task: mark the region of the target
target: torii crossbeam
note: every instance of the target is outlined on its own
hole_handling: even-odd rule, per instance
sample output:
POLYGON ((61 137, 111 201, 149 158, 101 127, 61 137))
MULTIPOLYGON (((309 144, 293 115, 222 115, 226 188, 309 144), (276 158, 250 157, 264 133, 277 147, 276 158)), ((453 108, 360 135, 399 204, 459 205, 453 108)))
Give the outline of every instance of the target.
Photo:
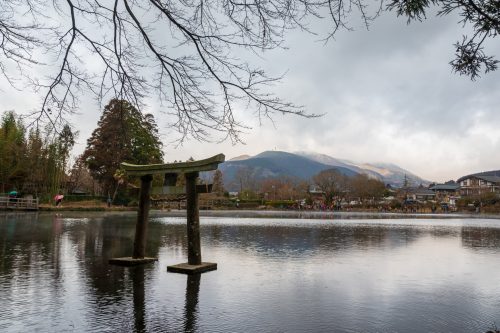
POLYGON ((123 163, 121 165, 128 175, 141 176, 140 197, 133 253, 132 257, 110 259, 109 263, 123 265, 136 265, 154 261, 158 259, 145 256, 147 233, 147 228, 150 205, 150 194, 186 194, 187 202, 187 225, 188 247, 188 262, 167 267, 167 271, 191 274, 204 272, 217 269, 217 263, 202 262, 200 236, 199 211, 198 194, 210 191, 208 186, 196 185, 199 172, 216 170, 219 164, 225 161, 225 157, 222 153, 210 158, 196 161, 164 164, 138 165, 123 163), (164 174, 165 178, 164 187, 151 189, 152 180, 154 174, 164 174), (178 174, 185 174, 186 182, 185 188, 175 186, 178 174))

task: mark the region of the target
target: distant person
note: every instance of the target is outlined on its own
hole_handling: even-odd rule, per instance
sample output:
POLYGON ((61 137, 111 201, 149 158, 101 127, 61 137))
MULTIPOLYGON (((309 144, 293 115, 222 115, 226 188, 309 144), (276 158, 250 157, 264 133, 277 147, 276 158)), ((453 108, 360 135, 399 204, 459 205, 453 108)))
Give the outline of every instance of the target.
POLYGON ((107 202, 107 206, 108 208, 111 207, 112 201, 113 200, 109 197, 108 196, 107 202))
POLYGON ((14 190, 10 192, 9 192, 8 196, 9 200, 9 202, 16 202, 17 200, 17 198, 18 192, 14 190))
POLYGON ((54 199, 56 203, 56 207, 58 207, 61 203, 64 197, 62 194, 57 194, 54 198, 54 199))

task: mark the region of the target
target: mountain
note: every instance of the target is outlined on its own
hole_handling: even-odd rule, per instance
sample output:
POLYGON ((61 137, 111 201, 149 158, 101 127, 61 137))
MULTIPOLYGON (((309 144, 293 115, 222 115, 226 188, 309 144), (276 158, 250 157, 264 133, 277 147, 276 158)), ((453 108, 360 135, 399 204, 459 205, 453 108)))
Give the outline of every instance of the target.
POLYGON ((251 157, 250 155, 239 155, 241 156, 234 157, 228 161, 236 161, 245 160, 251 157))
POLYGON ((416 186, 420 184, 426 185, 431 183, 396 165, 388 163, 366 163, 360 164, 346 160, 336 158, 323 154, 319 154, 307 152, 290 153, 279 151, 266 151, 252 157, 247 155, 243 155, 225 162, 219 166, 223 174, 225 187, 230 191, 238 191, 243 180, 250 183, 256 183, 261 180, 268 178, 289 177, 308 181, 315 175, 321 171, 333 168, 346 175, 351 176, 358 174, 365 174, 373 178, 381 180, 386 184, 396 187, 401 187, 406 176, 411 185, 416 186))
POLYGON ((365 168, 360 167, 356 165, 352 162, 347 160, 339 159, 332 157, 328 155, 308 152, 297 152, 296 154, 327 165, 344 167, 353 171, 359 174, 366 174, 370 177, 383 181, 383 176, 375 171, 365 168))
POLYGON ((298 152, 297 154, 328 165, 345 167, 355 172, 365 174, 373 178, 381 180, 386 184, 396 187, 402 187, 406 176, 411 186, 417 186, 421 184, 426 185, 432 183, 419 177, 411 172, 391 163, 366 163, 360 164, 347 160, 339 159, 326 155, 307 152, 298 152))
POLYGON ((366 163, 357 166, 362 169, 380 174, 384 183, 389 184, 394 187, 401 187, 404 185, 405 175, 410 186, 429 185, 431 182, 423 179, 407 170, 400 167, 396 165, 389 163, 366 163))
POLYGON ((230 160, 223 163, 219 167, 223 174, 225 187, 230 191, 236 191, 239 189, 241 178, 246 178, 246 181, 254 182, 268 178, 287 177, 308 180, 321 171, 333 168, 346 175, 353 176, 359 173, 343 166, 334 166, 318 162, 305 157, 290 153, 278 151, 266 151, 255 156, 240 160, 230 160))
POLYGON ((426 185, 430 184, 431 182, 423 179, 407 170, 404 169, 396 165, 389 163, 366 163, 360 164, 348 160, 338 159, 327 155, 307 152, 299 152, 297 154, 328 165, 345 167, 355 172, 365 174, 373 178, 381 180, 386 184, 389 184, 394 187, 402 187, 406 176, 411 186, 417 186, 421 184, 426 185))
MULTIPOLYGON (((348 161, 335 158, 328 155, 309 152, 300 151, 295 153, 297 155, 302 156, 315 161, 319 162, 323 164, 334 166, 339 166, 349 168, 351 168, 353 164, 348 161)), ((356 167, 355 167, 352 169, 360 169, 356 167)))

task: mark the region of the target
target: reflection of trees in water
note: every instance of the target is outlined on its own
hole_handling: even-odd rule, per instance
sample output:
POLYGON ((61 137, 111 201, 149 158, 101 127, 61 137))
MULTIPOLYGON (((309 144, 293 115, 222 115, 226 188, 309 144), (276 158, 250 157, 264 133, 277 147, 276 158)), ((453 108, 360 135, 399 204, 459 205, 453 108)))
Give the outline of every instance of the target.
MULTIPOLYGON (((123 320, 123 309, 133 311, 129 303, 133 295, 134 325, 140 328, 144 323, 140 310, 144 311, 144 272, 130 270, 108 265, 108 259, 113 256, 131 254, 133 246, 133 233, 135 222, 135 216, 115 216, 86 219, 80 218, 64 218, 65 214, 22 214, 1 214, 0 219, 0 273, 4 276, 10 276, 12 281, 20 280, 24 284, 34 283, 48 285, 43 289, 54 295, 41 302, 57 307, 63 304, 57 297, 81 297, 81 295, 68 294, 63 287, 64 282, 77 282, 63 275, 63 265, 78 266, 71 269, 78 274, 77 279, 86 286, 82 289, 76 289, 84 292, 89 311, 88 318, 100 318, 104 312, 108 317, 109 323, 91 321, 91 325, 95 327, 112 325, 114 320, 119 323, 130 324, 123 320), (115 315, 113 309, 120 309, 115 315)), ((157 257, 161 241, 162 225, 150 225, 147 253, 157 257)))
MULTIPOLYGON (((145 276, 150 276, 154 266, 149 266, 125 268, 109 265, 108 258, 122 256, 128 256, 132 255, 134 236, 135 216, 106 216, 101 219, 91 219, 85 224, 75 225, 68 230, 71 238, 78 249, 76 254, 82 270, 82 274, 88 286, 86 290, 91 291, 87 296, 89 308, 93 313, 88 315, 92 318, 100 318, 105 312, 108 323, 98 323, 108 328, 113 322, 125 331, 130 331, 134 326, 136 332, 145 332, 145 298, 144 294, 145 276)), ((149 225, 146 254, 157 257, 160 245, 161 233, 158 225, 149 225)))
MULTIPOLYGON (((421 229, 410 226, 358 225, 350 226, 329 224, 331 225, 305 227, 301 226, 279 225, 205 225, 201 224, 202 246, 221 246, 249 250, 259 254, 267 255, 272 254, 289 253, 293 251, 294 255, 306 256, 313 252, 326 252, 347 250, 351 249, 368 250, 376 248, 394 248, 405 246, 426 234, 436 232, 431 229, 421 229)), ((165 225, 167 231, 163 232, 162 245, 179 252, 185 252, 187 247, 185 225, 165 225)))
MULTIPOLYGON (((220 245, 253 251, 259 254, 288 253, 293 251, 294 255, 306 256, 310 253, 340 251, 351 249, 368 250, 381 247, 392 248, 406 246, 428 232, 411 227, 396 227, 375 225, 369 226, 332 225, 325 226, 303 227, 280 225, 267 226, 235 225, 220 225, 202 226, 202 244, 216 246, 220 245)), ((169 233, 171 237, 176 236, 169 233)))
MULTIPOLYGON (((2 275, 8 276, 15 273, 22 280, 24 275, 35 276, 33 270, 41 270, 48 271, 57 282, 61 277, 61 265, 60 261, 61 253, 61 239, 63 230, 61 218, 56 215, 47 215, 42 217, 36 213, 7 213, 0 215, 0 271, 2 275)), ((59 285, 56 282, 55 287, 59 285)))
POLYGON ((500 248, 500 229, 492 228, 466 227, 461 227, 461 236, 462 246, 466 248, 472 249, 489 248, 500 248))
MULTIPOLYGON (((166 314, 147 310, 149 280, 154 278, 154 266, 123 268, 108 265, 107 259, 113 256, 126 255, 132 252, 135 216, 94 218, 86 220, 68 219, 55 215, 30 215, 25 217, 0 215, 0 273, 5 277, 16 277, 19 281, 32 275, 44 279, 44 283, 52 284, 49 297, 63 302, 63 297, 82 297, 65 292, 61 282, 65 279, 63 260, 74 260, 70 266, 78 265, 78 282, 82 282, 85 302, 85 318, 89 319, 91 330, 107 329, 117 324, 125 331, 143 332, 158 323, 157 327, 168 330, 175 326, 177 331, 193 332, 199 330, 199 309, 200 275, 187 276, 184 311, 181 315, 165 318, 166 314), (51 272, 42 276, 43 269, 51 272)), ((461 227, 386 225, 350 225, 334 223, 318 226, 262 225, 206 225, 202 223, 202 245, 209 247, 222 246, 226 248, 249 250, 254 256, 279 254, 305 256, 321 252, 328 253, 350 249, 367 250, 379 248, 391 249, 406 246, 422 237, 434 237, 438 238, 457 237, 459 232, 464 248, 500 248, 500 229, 472 227, 461 227)), ((186 248, 186 226, 182 224, 163 224, 154 222, 149 225, 148 254, 158 255, 159 249, 163 247, 184 252, 186 248)))
MULTIPOLYGON (((111 216, 100 219, 92 219, 83 224, 76 224, 68 227, 69 236, 77 248, 76 255, 91 284, 95 288, 97 293, 107 294, 112 291, 116 290, 116 286, 122 285, 122 280, 126 277, 123 269, 108 265, 108 259, 112 257, 125 256, 131 256, 133 247, 135 219, 135 216, 121 217, 111 216)), ((151 225, 148 233, 147 254, 151 256, 157 256, 160 245, 161 231, 157 230, 157 226, 151 225)))
POLYGON ((64 246, 62 220, 56 215, 47 215, 42 217, 37 214, 1 214, 0 219, 0 269, 2 301, 2 312, 5 316, 3 320, 17 321, 17 328, 23 327, 27 330, 44 331, 49 328, 47 314, 57 314, 61 312, 61 306, 66 300, 67 293, 64 286, 65 277, 62 259, 64 255, 63 250, 64 246))
MULTIPOLYGON (((185 224, 180 225, 176 224, 174 225, 161 225, 162 231, 158 231, 162 233, 161 242, 161 246, 170 248, 178 251, 183 253, 187 257, 187 228, 185 224)), ((201 231, 201 235, 204 236, 203 231, 201 231)))
MULTIPOLYGON (((448 228, 437 226, 398 225, 365 224, 349 225, 325 221, 325 225, 299 226, 292 226, 288 224, 258 225, 247 224, 243 225, 212 224, 208 225, 201 223, 202 246, 211 247, 227 247, 252 251, 258 255, 281 254, 293 253, 294 256, 307 256, 313 253, 349 250, 354 249, 364 251, 381 248, 389 249, 407 246, 424 236, 441 237, 457 237, 459 232, 456 228, 448 228)), ((185 224, 167 224, 162 226, 160 246, 169 248, 169 250, 184 256, 187 248, 186 229, 185 224)))
MULTIPOLYGON (((153 268, 147 266, 126 268, 109 265, 109 258, 117 256, 128 256, 132 255, 135 220, 135 216, 106 216, 102 218, 91 219, 84 223, 68 226, 68 233, 76 249, 75 254, 81 269, 81 279, 86 282, 87 301, 89 312, 87 316, 91 318, 106 318, 105 322, 97 321, 91 325, 98 330, 114 326, 123 331, 145 332, 145 276, 150 276, 153 268)), ((148 240, 147 253, 152 256, 157 256, 159 249, 160 233, 153 226, 148 234, 148 240)))

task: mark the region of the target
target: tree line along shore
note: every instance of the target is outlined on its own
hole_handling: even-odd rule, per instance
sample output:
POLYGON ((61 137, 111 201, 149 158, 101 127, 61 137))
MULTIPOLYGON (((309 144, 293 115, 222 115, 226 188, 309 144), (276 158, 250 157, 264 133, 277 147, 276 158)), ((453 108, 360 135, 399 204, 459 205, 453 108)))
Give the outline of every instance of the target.
MULTIPOLYGON (((14 193, 19 197, 30 197, 39 199, 41 209, 49 210, 55 208, 55 195, 65 196, 59 209, 90 210, 128 210, 137 206, 139 179, 127 176, 120 166, 122 162, 137 164, 163 163, 165 159, 154 116, 140 113, 130 102, 113 98, 105 107, 96 128, 92 133, 82 154, 73 158, 72 151, 79 133, 67 124, 58 132, 52 127, 26 126, 21 118, 11 111, 2 113, 0 128, 0 195, 8 196, 14 193)), ((244 187, 244 173, 235 176, 241 178, 241 189, 236 193, 226 191, 220 169, 201 178, 199 183, 213 183, 213 193, 201 196, 201 209, 265 209, 390 211, 399 212, 447 212, 454 211, 500 213, 500 202, 494 193, 456 199, 453 206, 443 204, 445 198, 436 197, 432 200, 409 200, 409 185, 396 189, 366 175, 347 176, 334 169, 321 171, 309 181, 287 177, 265 178, 244 187)), ((153 208, 164 209, 182 209, 183 197, 153 196, 153 208)), ((163 178, 155 176, 153 186, 163 185, 163 178)), ((177 186, 183 186, 185 181, 181 174, 177 181, 177 186)))

